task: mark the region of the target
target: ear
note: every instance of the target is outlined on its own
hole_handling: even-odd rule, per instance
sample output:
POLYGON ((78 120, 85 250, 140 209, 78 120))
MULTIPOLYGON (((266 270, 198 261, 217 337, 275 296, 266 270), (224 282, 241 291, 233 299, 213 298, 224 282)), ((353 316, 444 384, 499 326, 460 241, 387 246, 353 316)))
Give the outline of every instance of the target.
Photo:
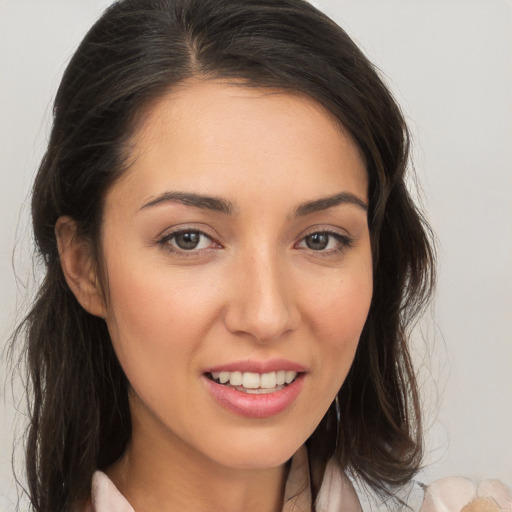
POLYGON ((70 216, 60 216, 55 225, 55 229, 61 266, 67 283, 74 295, 85 310, 93 315, 104 318, 106 314, 105 302, 97 272, 92 250, 89 242, 78 234, 76 222, 70 216))

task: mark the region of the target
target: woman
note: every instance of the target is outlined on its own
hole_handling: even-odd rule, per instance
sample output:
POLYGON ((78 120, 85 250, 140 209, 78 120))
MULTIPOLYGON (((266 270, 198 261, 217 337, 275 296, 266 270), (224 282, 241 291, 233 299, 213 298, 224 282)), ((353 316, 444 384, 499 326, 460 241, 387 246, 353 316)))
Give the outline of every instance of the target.
POLYGON ((345 473, 368 484, 384 497, 411 480, 421 461, 421 425, 417 389, 407 347, 407 328, 430 296, 434 272, 429 230, 409 196, 404 183, 408 149, 407 130, 399 109, 367 59, 340 28, 310 5, 299 0, 127 0, 112 5, 90 31, 67 67, 55 101, 53 131, 33 189, 32 212, 36 241, 47 266, 47 275, 27 321, 28 357, 34 397, 27 447, 28 482, 34 511, 107 510, 111 503, 120 510, 281 510, 285 507, 325 510, 358 510, 357 500, 345 473))

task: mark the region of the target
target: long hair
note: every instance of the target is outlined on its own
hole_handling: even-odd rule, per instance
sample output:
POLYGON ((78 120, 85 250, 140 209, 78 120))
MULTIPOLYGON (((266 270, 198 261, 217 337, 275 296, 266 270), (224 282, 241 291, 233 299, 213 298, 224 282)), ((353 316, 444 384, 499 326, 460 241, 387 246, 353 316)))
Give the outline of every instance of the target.
POLYGON ((46 266, 46 276, 29 313, 14 339, 26 337, 26 359, 31 383, 28 390, 30 419, 26 450, 26 468, 31 505, 36 512, 60 512, 89 497, 92 473, 113 463, 123 454, 131 434, 127 380, 115 356, 105 322, 83 310, 67 286, 60 265, 54 227, 59 216, 69 215, 76 221, 80 235, 87 238, 100 260, 99 239, 105 193, 125 169, 128 142, 149 103, 190 77, 230 79, 250 87, 267 87, 306 94, 332 113, 357 144, 365 163, 369 179, 369 224, 373 255, 374 290, 372 303, 351 370, 338 395, 340 415, 333 404, 308 441, 312 466, 321 470, 332 456, 342 468, 361 478, 378 491, 387 493, 411 479, 421 462, 422 437, 418 391, 407 345, 409 326, 431 295, 434 278, 434 258, 429 228, 411 200, 404 181, 408 160, 409 139, 404 119, 394 99, 371 64, 342 29, 304 0, 125 0, 114 3, 88 32, 66 69, 55 100, 52 133, 33 188, 32 215, 36 246, 46 266))

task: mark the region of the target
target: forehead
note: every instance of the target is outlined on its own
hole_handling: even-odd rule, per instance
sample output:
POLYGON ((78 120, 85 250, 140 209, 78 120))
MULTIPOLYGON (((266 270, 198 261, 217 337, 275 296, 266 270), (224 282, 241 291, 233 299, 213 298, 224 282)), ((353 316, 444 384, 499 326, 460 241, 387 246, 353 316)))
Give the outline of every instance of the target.
POLYGON ((166 189, 191 191, 222 196, 233 194, 246 199, 254 198, 262 185, 268 195, 276 191, 296 192, 298 201, 314 196, 328 195, 343 188, 366 199, 367 180, 366 171, 357 147, 335 118, 316 101, 306 96, 278 90, 257 88, 217 81, 197 81, 183 84, 177 89, 159 98, 146 109, 131 141, 131 155, 129 168, 114 189, 124 182, 131 183, 139 202, 166 189))

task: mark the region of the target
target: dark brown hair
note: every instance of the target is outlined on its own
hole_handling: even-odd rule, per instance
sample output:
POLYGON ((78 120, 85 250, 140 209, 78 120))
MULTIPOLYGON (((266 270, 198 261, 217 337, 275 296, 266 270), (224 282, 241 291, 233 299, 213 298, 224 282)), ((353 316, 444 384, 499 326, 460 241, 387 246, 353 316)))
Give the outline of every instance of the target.
POLYGON ((60 265, 54 229, 58 216, 69 215, 76 221, 81 235, 98 249, 104 194, 124 170, 127 142, 148 103, 190 77, 232 79, 250 86, 277 88, 305 94, 321 103, 353 137, 364 159, 369 178, 369 222, 373 252, 374 284, 373 300, 352 368, 338 395, 340 415, 333 404, 308 442, 312 467, 322 470, 333 455, 341 467, 385 494, 410 480, 421 462, 422 444, 419 397, 408 350, 408 328, 431 295, 434 277, 434 259, 429 228, 414 205, 405 185, 409 141, 406 125, 398 106, 372 65, 341 28, 304 0, 125 0, 113 4, 87 34, 68 65, 55 100, 53 130, 33 188, 32 213, 36 244, 47 268, 46 276, 31 310, 15 338, 27 335, 26 358, 31 381, 29 392, 30 423, 26 451, 27 479, 34 512, 61 512, 89 495, 92 473, 113 463, 122 455, 131 434, 126 379, 113 350, 105 322, 83 310, 67 286, 60 265))

